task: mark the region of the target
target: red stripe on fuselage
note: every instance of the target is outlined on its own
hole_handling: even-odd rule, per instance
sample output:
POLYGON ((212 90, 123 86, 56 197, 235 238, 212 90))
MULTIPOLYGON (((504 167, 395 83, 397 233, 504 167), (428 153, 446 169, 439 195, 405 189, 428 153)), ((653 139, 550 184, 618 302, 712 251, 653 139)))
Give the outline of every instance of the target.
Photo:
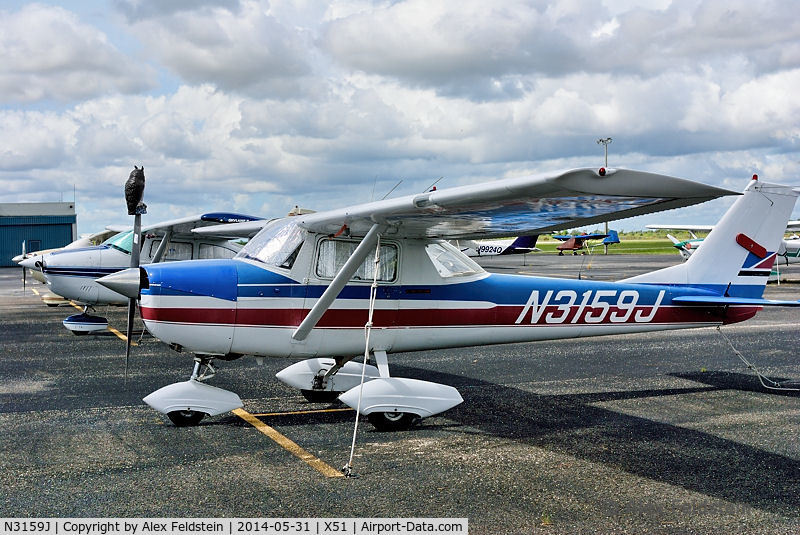
MULTIPOLYGON (((652 318, 647 322, 637 321, 635 316, 648 317, 653 307, 647 306, 636 306, 631 310, 610 306, 600 321, 586 321, 587 317, 597 317, 604 313, 603 309, 582 308, 579 319, 574 319, 580 307, 572 306, 568 312, 554 305, 545 308, 535 323, 531 324, 531 312, 527 313, 520 323, 515 323, 523 309, 523 306, 498 306, 486 309, 423 309, 401 310, 375 310, 373 320, 374 327, 466 326, 477 325, 515 326, 536 326, 628 324, 736 323, 753 317, 761 307, 736 307, 660 306, 652 318), (628 318, 623 321, 612 321, 613 317, 619 319, 628 318)), ((308 309, 224 309, 162 308, 140 307, 143 320, 182 323, 254 326, 296 327, 308 313, 308 309)), ((366 309, 330 309, 323 316, 316 326, 332 328, 356 328, 365 326, 368 314, 366 309)))

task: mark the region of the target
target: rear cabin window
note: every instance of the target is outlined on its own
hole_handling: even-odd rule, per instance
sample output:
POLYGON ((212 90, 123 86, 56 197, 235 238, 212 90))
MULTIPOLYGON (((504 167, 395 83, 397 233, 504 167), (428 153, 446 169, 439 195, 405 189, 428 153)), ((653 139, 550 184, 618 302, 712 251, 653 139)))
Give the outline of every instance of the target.
MULTIPOLYGON (((320 242, 316 266, 316 275, 320 278, 334 278, 341 268, 353 253, 360 242, 354 241, 325 239, 320 242)), ((380 261, 377 281, 390 282, 396 280, 397 273, 398 247, 393 244, 383 244, 380 248, 380 261)), ((356 271, 351 280, 373 281, 375 265, 374 250, 356 271)))
POLYGON ((238 253, 235 250, 218 245, 201 243, 199 246, 199 252, 198 259, 217 259, 221 258, 228 259, 232 258, 238 253))
MULTIPOLYGON (((183 242, 170 242, 167 244, 167 248, 161 261, 192 260, 192 244, 183 242)), ((162 241, 161 239, 155 239, 151 241, 150 252, 150 258, 153 258, 158 248, 162 241)))
POLYGON ((473 275, 485 272, 480 266, 449 243, 445 242, 435 242, 427 245, 424 249, 440 276, 444 278, 456 277, 473 275))

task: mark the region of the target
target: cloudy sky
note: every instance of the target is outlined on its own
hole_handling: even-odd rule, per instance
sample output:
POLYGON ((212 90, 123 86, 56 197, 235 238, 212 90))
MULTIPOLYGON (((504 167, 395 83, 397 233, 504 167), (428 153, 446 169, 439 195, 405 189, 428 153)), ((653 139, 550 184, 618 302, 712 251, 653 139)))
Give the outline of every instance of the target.
MULTIPOLYGON (((339 1, 293 0, 121 0, 38 3, 3 0, 0 13, 0 202, 67 201, 76 194, 80 234, 98 230, 109 224, 127 223, 122 188, 133 165, 145 165, 149 222, 207 211, 230 210, 266 216, 282 215, 295 204, 320 210, 382 198, 399 180, 404 180, 391 196, 420 192, 441 176, 440 188, 547 170, 602 165, 603 152, 596 139, 611 136, 608 165, 661 172, 740 190, 753 173, 774 181, 800 186, 800 22, 795 1, 741 0, 613 0, 515 1, 455 0, 339 1)), ((618 224, 627 229, 658 221, 713 223, 728 204, 728 200, 618 224)))

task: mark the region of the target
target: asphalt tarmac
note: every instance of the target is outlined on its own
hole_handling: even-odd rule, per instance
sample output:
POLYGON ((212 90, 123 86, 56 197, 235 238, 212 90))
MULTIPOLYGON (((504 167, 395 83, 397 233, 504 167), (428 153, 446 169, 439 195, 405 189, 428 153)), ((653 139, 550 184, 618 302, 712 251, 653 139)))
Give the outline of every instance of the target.
MULTIPOLYGON (((246 412, 207 418, 196 428, 177 428, 142 402, 141 397, 166 384, 189 378, 192 358, 174 352, 146 334, 133 349, 128 380, 124 376, 124 342, 111 333, 77 338, 61 327, 62 318, 77 311, 71 306, 46 307, 32 289, 44 293, 46 287, 34 282, 23 292, 19 269, 0 270, 0 517, 469 517, 471 533, 797 533, 800 529, 800 396, 766 391, 715 328, 390 355, 391 375, 436 381, 458 387, 465 402, 404 432, 380 433, 364 422, 359 426, 354 461, 355 478, 330 477, 252 424, 254 419, 283 436, 327 467, 340 468, 348 461, 355 414, 338 404, 312 404, 273 376, 293 361, 269 358, 261 367, 250 357, 222 364, 210 384, 239 393, 246 412)), ((800 380, 798 350, 799 309, 775 308, 762 311, 751 321, 723 328, 733 345, 769 377, 800 380)), ((593 256, 589 258, 533 255, 480 260, 489 270, 611 280, 680 262, 677 256, 593 256)), ((800 299, 800 283, 770 284, 765 295, 777 299, 800 299)), ((116 328, 124 330, 124 309, 99 310, 116 328)), ((790 265, 789 280, 800 271, 790 265)))

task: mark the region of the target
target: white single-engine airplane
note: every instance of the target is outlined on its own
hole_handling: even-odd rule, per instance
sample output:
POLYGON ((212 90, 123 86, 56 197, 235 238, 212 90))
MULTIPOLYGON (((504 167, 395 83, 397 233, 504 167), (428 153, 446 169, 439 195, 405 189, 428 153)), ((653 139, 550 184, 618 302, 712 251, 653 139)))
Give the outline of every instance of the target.
POLYGON ((524 254, 539 250, 536 246, 538 235, 531 236, 521 236, 513 238, 509 238, 493 240, 457 240, 455 244, 459 249, 463 253, 470 257, 478 257, 495 256, 517 254, 524 254))
POLYGON ((310 400, 338 398, 363 414, 379 429, 408 428, 415 419, 439 413, 463 401, 455 388, 431 382, 390 376, 387 353, 724 325, 752 318, 763 305, 800 305, 800 301, 767 301, 761 296, 797 194, 792 188, 752 181, 706 241, 702 249, 685 263, 613 283, 488 273, 445 240, 553 232, 697 203, 734 192, 668 176, 620 169, 580 169, 442 190, 274 221, 263 228, 234 259, 143 265, 103 278, 101 283, 139 301, 145 328, 174 349, 194 353, 195 365, 190 379, 155 391, 143 400, 178 425, 194 425, 204 417, 235 409, 243 405, 237 394, 201 383, 213 370, 212 359, 230 360, 245 355, 305 358, 276 374, 281 380, 302 390, 310 400), (374 358, 377 366, 352 363, 358 354, 374 358))
MULTIPOLYGON (((696 235, 695 232, 709 232, 713 229, 713 225, 680 225, 648 224, 645 228, 657 230, 684 230, 689 232, 691 239, 687 240, 680 240, 669 234, 666 235, 684 259, 688 258, 700 247, 704 240, 696 235)), ((778 255, 784 257, 785 264, 800 262, 800 238, 794 237, 783 240, 782 245, 777 252, 778 255)), ((786 232, 800 230, 800 221, 794 220, 787 223, 786 228, 786 232)))
MULTIPOLYGON (((103 231, 84 236, 70 243, 63 247, 36 251, 25 252, 12 258, 12 262, 16 263, 22 266, 24 270, 30 271, 34 279, 42 283, 46 284, 46 280, 41 271, 41 257, 49 253, 65 250, 89 247, 100 244, 108 239, 118 233, 118 231, 108 229, 103 231)), ((25 244, 23 244, 23 252, 25 248, 25 244)))
MULTIPOLYGON (((126 269, 130 266, 131 249, 134 243, 133 230, 128 228, 114 228, 119 232, 98 246, 66 248, 22 261, 19 265, 40 269, 50 290, 66 299, 77 301, 89 307, 100 305, 127 305, 127 298, 97 283, 96 278, 126 269)), ((141 246, 141 263, 153 263, 176 260, 233 258, 242 247, 226 238, 212 235, 200 236, 191 233, 192 229, 205 226, 257 221, 262 219, 245 215, 220 212, 186 217, 153 224, 142 229, 142 240, 136 240, 141 246)), ((88 314, 85 309, 84 313, 70 316, 64 320, 64 326, 77 335, 106 329, 108 324, 105 318, 88 314)))

